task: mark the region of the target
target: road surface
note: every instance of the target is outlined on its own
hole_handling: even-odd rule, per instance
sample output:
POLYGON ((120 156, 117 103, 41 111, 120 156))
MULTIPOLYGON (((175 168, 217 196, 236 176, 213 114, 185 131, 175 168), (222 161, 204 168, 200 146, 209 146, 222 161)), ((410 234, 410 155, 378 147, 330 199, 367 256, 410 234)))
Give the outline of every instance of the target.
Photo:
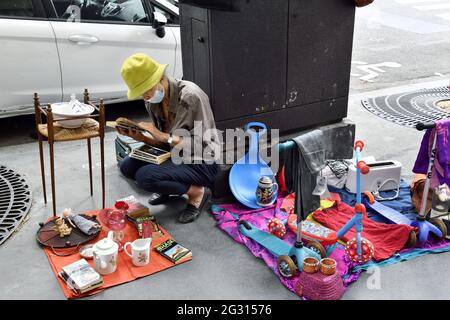
POLYGON ((450 79, 450 0, 375 0, 370 6, 356 9, 356 17, 352 63, 352 72, 350 90, 351 94, 428 81, 450 79))

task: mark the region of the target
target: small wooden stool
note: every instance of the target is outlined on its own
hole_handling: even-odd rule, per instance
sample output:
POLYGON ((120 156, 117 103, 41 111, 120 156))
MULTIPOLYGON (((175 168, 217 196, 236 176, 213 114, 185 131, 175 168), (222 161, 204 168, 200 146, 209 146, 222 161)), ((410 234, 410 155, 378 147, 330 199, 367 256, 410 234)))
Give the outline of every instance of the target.
POLYGON ((44 199, 47 204, 44 161, 43 152, 43 141, 46 137, 49 143, 50 155, 50 163, 53 207, 53 215, 56 216, 55 176, 54 171, 54 143, 58 142, 79 140, 86 139, 88 147, 89 172, 90 182, 90 193, 93 197, 92 167, 91 146, 91 138, 99 137, 100 141, 101 167, 102 191, 102 205, 105 209, 105 183, 104 160, 104 144, 105 122, 105 108, 102 98, 98 107, 90 102, 89 93, 85 88, 84 97, 84 103, 92 106, 97 112, 87 116, 74 117, 69 119, 57 119, 63 120, 86 119, 85 123, 79 128, 71 129, 61 127, 54 119, 50 103, 45 107, 40 106, 39 97, 37 93, 34 94, 34 100, 36 128, 39 144, 40 160, 44 199), (46 119, 46 123, 43 123, 43 115, 46 119))

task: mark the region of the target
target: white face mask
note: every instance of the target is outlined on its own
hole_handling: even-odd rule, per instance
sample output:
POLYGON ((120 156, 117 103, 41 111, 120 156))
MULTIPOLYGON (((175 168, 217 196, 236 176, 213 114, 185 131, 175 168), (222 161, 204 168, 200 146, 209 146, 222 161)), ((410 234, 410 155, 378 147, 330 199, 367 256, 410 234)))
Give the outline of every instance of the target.
POLYGON ((155 93, 151 99, 147 100, 146 101, 153 104, 157 104, 161 103, 164 98, 165 94, 164 86, 163 88, 162 86, 162 90, 156 90, 155 93))

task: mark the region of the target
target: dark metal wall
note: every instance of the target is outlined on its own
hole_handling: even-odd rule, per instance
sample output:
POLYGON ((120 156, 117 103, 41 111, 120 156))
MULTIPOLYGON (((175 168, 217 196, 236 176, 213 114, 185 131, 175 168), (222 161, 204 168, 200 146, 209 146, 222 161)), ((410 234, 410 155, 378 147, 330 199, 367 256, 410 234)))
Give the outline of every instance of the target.
POLYGON ((184 78, 195 82, 207 92, 210 98, 218 128, 223 129, 243 126, 247 121, 261 121, 266 123, 272 128, 279 128, 284 131, 301 129, 319 124, 337 121, 347 116, 347 108, 355 8, 352 0, 260 0, 208 1, 209 5, 228 5, 234 11, 216 10, 201 7, 203 0, 196 0, 194 5, 181 3, 181 26, 184 78))
POLYGON ((354 6, 353 1, 339 0, 294 0, 290 2, 289 22, 288 73, 287 79, 288 92, 298 92, 297 99, 288 105, 294 106, 348 96, 353 36, 354 14, 354 6))

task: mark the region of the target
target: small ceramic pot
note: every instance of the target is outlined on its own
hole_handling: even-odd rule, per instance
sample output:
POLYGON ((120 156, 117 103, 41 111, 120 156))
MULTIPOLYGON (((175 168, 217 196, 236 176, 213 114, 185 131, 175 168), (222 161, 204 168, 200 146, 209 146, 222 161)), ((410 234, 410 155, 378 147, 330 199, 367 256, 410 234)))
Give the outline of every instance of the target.
POLYGON ((318 271, 319 269, 319 262, 316 258, 310 257, 303 259, 302 269, 304 272, 309 273, 314 273, 318 271))
POLYGON ((331 258, 325 258, 320 261, 320 272, 325 275, 332 275, 336 272, 336 268, 337 264, 335 260, 331 258))
POLYGON ((274 180, 267 176, 263 176, 259 179, 258 186, 256 192, 256 194, 257 204, 262 207, 272 205, 276 199, 278 191, 278 185, 274 180))

